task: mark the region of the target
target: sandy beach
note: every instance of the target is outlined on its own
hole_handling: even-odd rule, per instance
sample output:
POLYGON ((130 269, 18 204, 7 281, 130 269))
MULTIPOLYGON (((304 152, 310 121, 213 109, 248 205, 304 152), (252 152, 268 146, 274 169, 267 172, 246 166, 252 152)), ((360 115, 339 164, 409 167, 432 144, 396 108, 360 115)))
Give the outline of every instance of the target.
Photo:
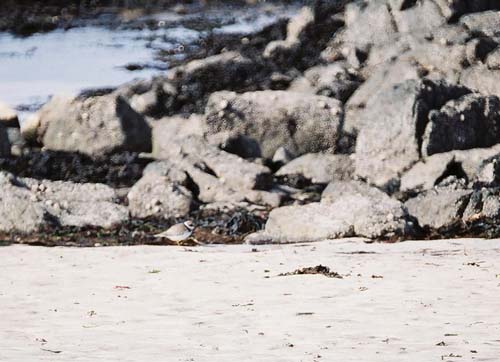
POLYGON ((362 240, 343 240, 276 246, 159 247, 149 246, 80 249, 32 247, 17 245, 0 248, 0 361, 352 361, 498 361, 500 354, 500 240, 462 240, 416 241, 393 244, 365 244, 362 240), (320 274, 279 276, 297 269, 324 264, 344 278, 330 278, 320 274))

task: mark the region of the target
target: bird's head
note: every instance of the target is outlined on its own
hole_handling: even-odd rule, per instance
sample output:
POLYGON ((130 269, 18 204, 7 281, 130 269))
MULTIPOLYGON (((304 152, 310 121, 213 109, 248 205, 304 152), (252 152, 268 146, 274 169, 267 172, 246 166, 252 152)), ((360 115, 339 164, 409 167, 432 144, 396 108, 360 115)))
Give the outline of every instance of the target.
POLYGON ((185 227, 191 231, 192 231, 196 228, 195 227, 194 223, 190 220, 184 222, 185 227))

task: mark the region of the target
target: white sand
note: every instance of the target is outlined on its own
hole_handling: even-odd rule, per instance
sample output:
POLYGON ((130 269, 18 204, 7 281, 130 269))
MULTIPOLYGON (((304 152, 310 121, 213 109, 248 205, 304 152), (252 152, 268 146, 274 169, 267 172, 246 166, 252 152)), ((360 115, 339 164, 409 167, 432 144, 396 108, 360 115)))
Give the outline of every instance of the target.
POLYGON ((258 247, 254 253, 251 246, 231 246, 192 248, 192 252, 176 247, 131 247, 78 249, 11 246, 0 248, 0 361, 424 361, 500 361, 500 241, 468 240, 407 242, 392 245, 343 240, 313 244, 258 247), (346 277, 341 280, 317 275, 276 277, 280 273, 323 263, 346 277), (362 250, 377 254, 346 254, 362 250), (116 289, 115 286, 127 286, 131 289, 116 289), (446 346, 436 346, 443 341, 446 346))

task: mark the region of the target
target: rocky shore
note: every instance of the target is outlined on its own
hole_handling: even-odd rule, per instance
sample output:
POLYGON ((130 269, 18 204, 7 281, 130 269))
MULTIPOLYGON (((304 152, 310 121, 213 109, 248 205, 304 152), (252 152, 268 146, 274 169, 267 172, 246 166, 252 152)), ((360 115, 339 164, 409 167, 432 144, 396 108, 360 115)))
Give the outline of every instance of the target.
POLYGON ((286 243, 352 237, 391 241, 419 238, 472 236, 499 237, 500 208, 500 34, 500 5, 497 1, 379 0, 375 1, 316 1, 305 6, 286 24, 278 22, 255 34, 210 36, 201 48, 161 76, 125 84, 115 89, 86 92, 74 98, 54 97, 34 114, 20 122, 10 108, 0 105, 0 234, 5 242, 87 246, 122 244, 159 243, 151 235, 180 220, 193 219, 198 226, 195 237, 209 243, 286 243))

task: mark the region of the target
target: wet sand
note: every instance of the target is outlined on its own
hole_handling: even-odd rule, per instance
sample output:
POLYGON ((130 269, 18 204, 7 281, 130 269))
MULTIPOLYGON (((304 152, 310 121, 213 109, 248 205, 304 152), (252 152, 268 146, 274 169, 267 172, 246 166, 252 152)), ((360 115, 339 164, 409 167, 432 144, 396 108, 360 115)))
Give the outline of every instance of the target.
POLYGON ((144 246, 79 249, 33 247, 17 245, 0 247, 0 361, 472 361, 499 361, 500 352, 500 240, 460 240, 418 241, 395 244, 366 244, 359 240, 341 240, 302 245, 264 246, 253 247, 244 245, 190 248, 144 246), (277 276, 294 270, 320 264, 342 274, 342 279, 316 275, 277 276))

